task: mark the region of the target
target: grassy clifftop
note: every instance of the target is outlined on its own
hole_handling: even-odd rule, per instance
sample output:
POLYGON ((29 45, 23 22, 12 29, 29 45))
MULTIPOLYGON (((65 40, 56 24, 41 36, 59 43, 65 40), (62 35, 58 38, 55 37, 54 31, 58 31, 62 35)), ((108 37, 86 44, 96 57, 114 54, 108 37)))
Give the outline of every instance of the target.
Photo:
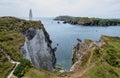
POLYGON ((0 44, 6 51, 8 55, 10 55, 13 60, 20 61, 20 60, 22 57, 19 51, 21 46, 23 45, 24 40, 21 34, 21 32, 26 30, 28 28, 33 27, 38 28, 42 29, 41 28, 45 31, 44 27, 43 26, 40 21, 27 21, 13 17, 1 17, 0 20, 0 44))
POLYGON ((91 77, 89 78, 97 78, 95 77, 100 78, 120 78, 120 72, 119 74, 120 70, 120 38, 116 37, 112 37, 104 36, 102 37, 103 41, 104 39, 105 45, 101 47, 97 47, 93 52, 93 56, 92 59, 91 64, 94 64, 93 68, 92 68, 88 71, 89 73, 87 74, 91 77))
MULTIPOLYGON (((23 63, 19 65, 18 66, 14 73, 18 75, 16 76, 20 76, 22 75, 23 77, 25 73, 25 77, 29 77, 34 74, 30 73, 33 71, 31 70, 34 70, 34 73, 37 72, 34 76, 40 76, 37 78, 41 78, 41 77, 45 78, 52 75, 53 77, 55 76, 50 73, 46 72, 42 70, 39 70, 33 67, 34 66, 29 66, 28 62, 23 59, 23 57, 20 52, 20 47, 23 46, 24 41, 24 37, 23 39, 21 32, 23 32, 30 27, 38 29, 36 28, 42 29, 47 36, 48 38, 48 35, 41 22, 39 21, 29 21, 13 17, 0 17, 0 78, 7 78, 7 77, 13 68, 14 66, 14 64, 13 64, 9 61, 7 57, 4 53, 5 52, 10 56, 12 60, 17 61, 23 63), (27 73, 25 72, 27 72, 31 74, 26 74, 27 73), (48 74, 49 75, 44 75, 44 74, 48 74), (41 73, 43 74, 38 74, 41 73)), ((34 78, 33 76, 32 78, 34 78)))
POLYGON ((74 53, 74 57, 73 55, 74 59, 74 71, 75 72, 67 73, 68 77, 75 78, 120 78, 120 72, 119 74, 120 70, 120 38, 118 37, 112 37, 106 36, 102 36, 100 41, 96 44, 95 44, 92 42, 89 43, 89 44, 85 42, 85 44, 81 45, 83 44, 75 46, 74 51, 73 49, 74 53))
POLYGON ((120 20, 116 19, 108 19, 94 18, 83 17, 79 17, 65 16, 59 16, 54 19, 56 20, 64 21, 64 23, 68 23, 76 25, 80 25, 89 26, 113 26, 120 25, 120 20))
POLYGON ((8 59, 3 52, 1 45, 0 47, 0 78, 7 78, 8 75, 14 66, 12 63, 10 63, 8 59))

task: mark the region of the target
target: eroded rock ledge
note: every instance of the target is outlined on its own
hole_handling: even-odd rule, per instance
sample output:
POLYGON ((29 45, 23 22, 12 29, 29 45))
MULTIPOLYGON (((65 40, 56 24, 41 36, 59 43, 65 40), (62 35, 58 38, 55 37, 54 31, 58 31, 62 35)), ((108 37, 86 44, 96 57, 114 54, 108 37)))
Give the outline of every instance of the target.
POLYGON ((88 39, 84 40, 84 42, 80 42, 80 40, 75 47, 74 47, 72 51, 73 53, 72 63, 73 65, 70 70, 71 71, 76 71, 81 69, 80 65, 81 66, 84 66, 86 62, 87 64, 88 62, 88 66, 90 62, 92 57, 92 53, 90 52, 93 52, 98 46, 99 48, 102 47, 104 44, 105 46, 105 43, 102 39, 99 41, 95 43, 91 40, 86 40, 88 39))
POLYGON ((76 46, 74 47, 72 51, 73 53, 72 62, 73 66, 71 67, 70 71, 75 71, 81 69, 79 68, 83 61, 82 62, 83 59, 88 53, 91 49, 91 48, 95 47, 94 42, 90 40, 86 40, 83 42, 78 42, 76 46))

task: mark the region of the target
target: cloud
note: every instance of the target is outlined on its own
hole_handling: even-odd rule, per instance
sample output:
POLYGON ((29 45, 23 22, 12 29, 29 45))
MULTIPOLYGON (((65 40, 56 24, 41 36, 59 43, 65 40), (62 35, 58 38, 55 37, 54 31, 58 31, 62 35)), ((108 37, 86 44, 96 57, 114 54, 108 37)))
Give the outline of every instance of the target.
POLYGON ((116 17, 119 18, 120 16, 120 0, 48 0, 50 1, 46 0, 1 0, 0 3, 0 16, 7 15, 7 16, 9 15, 21 17, 25 17, 28 16, 29 9, 32 8, 34 16, 37 17, 44 17, 53 16, 64 15, 81 16, 91 17, 95 17, 116 18, 116 17))

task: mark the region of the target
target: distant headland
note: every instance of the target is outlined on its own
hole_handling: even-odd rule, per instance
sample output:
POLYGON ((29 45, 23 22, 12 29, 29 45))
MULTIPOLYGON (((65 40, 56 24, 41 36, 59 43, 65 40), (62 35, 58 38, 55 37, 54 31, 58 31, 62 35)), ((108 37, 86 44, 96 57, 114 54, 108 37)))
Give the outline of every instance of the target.
POLYGON ((83 17, 79 17, 65 16, 59 16, 57 17, 53 20, 62 21, 63 21, 64 24, 67 23, 75 25, 79 25, 88 26, 120 26, 120 19, 109 19, 97 18, 93 18, 83 17))

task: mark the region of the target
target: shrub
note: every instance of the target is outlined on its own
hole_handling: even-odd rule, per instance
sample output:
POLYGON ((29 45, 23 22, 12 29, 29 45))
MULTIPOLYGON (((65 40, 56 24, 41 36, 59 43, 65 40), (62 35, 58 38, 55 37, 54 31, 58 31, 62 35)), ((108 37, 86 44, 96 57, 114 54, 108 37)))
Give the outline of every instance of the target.
POLYGON ((23 76, 27 70, 31 67, 31 65, 30 61, 29 61, 26 59, 22 59, 20 63, 15 70, 13 74, 19 78, 23 76))

